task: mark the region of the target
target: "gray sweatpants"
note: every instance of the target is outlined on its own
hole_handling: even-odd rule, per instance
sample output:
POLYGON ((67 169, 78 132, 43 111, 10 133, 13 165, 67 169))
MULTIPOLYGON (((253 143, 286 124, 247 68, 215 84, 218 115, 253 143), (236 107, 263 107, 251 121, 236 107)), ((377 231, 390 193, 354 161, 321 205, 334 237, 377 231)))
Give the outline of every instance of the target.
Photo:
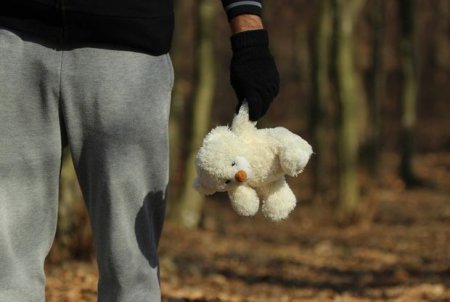
POLYGON ((166 190, 168 182, 168 119, 173 78, 172 66, 168 55, 154 56, 128 51, 88 48, 61 50, 30 35, 0 28, 0 302, 44 301, 45 278, 43 264, 53 240, 57 223, 58 189, 62 148, 68 143, 73 156, 75 166, 92 223, 99 268, 98 301, 116 302, 160 301, 157 249, 164 218, 166 190))

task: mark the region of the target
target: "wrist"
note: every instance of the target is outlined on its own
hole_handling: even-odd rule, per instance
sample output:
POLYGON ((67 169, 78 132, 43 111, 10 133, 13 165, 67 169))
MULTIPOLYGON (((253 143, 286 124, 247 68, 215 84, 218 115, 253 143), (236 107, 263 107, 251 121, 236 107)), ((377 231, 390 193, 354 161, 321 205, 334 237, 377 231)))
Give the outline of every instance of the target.
POLYGON ((230 39, 231 43, 232 50, 235 52, 243 49, 256 48, 254 47, 261 49, 268 48, 269 44, 267 31, 263 29, 257 30, 249 30, 240 32, 232 35, 230 39))
POLYGON ((236 16, 230 20, 230 26, 233 34, 234 34, 246 31, 265 29, 264 28, 262 21, 262 20, 258 15, 244 14, 241 15, 236 16))

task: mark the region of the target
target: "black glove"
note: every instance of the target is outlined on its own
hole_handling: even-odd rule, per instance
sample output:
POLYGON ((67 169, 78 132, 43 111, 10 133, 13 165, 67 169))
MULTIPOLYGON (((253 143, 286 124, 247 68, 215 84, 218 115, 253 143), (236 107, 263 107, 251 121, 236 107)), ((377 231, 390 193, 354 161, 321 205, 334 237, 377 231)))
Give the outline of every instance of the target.
POLYGON ((248 102, 250 120, 256 121, 266 113, 272 101, 277 95, 279 91, 279 74, 274 60, 269 50, 268 35, 266 30, 262 29, 260 30, 244 31, 231 36, 231 42, 233 53, 230 69, 230 76, 231 84, 235 91, 239 102, 236 112, 244 100, 248 102))

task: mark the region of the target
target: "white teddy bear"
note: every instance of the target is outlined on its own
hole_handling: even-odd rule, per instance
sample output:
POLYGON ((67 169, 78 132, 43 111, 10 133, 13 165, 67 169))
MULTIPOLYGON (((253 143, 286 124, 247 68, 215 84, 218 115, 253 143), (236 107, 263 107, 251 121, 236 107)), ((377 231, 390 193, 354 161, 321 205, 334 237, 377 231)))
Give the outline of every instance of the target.
POLYGON ((312 153, 312 147, 304 139, 284 128, 256 129, 256 122, 250 122, 248 114, 248 106, 244 103, 238 113, 233 120, 231 128, 224 126, 217 127, 210 131, 204 139, 203 143, 196 156, 197 177, 194 182, 194 188, 201 193, 209 195, 219 192, 228 192, 232 206, 237 213, 244 216, 251 216, 256 214, 259 208, 260 200, 262 200, 262 211, 265 216, 275 221, 285 219, 294 208, 296 204, 296 198, 285 179, 285 175, 295 176, 303 171, 312 153))

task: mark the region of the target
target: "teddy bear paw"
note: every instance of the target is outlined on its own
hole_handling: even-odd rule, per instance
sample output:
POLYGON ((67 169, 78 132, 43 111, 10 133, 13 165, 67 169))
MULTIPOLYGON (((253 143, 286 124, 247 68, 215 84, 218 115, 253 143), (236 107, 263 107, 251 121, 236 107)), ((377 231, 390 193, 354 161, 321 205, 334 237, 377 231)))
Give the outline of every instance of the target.
POLYGON ((260 201, 257 195, 256 191, 251 188, 244 186, 240 186, 235 190, 228 191, 231 202, 232 207, 239 215, 244 216, 253 216, 258 212, 259 206, 260 201))
POLYGON ((279 221, 285 219, 289 214, 296 206, 296 198, 291 190, 285 190, 285 191, 274 194, 268 197, 264 202, 262 207, 262 211, 264 216, 274 221, 279 221))

